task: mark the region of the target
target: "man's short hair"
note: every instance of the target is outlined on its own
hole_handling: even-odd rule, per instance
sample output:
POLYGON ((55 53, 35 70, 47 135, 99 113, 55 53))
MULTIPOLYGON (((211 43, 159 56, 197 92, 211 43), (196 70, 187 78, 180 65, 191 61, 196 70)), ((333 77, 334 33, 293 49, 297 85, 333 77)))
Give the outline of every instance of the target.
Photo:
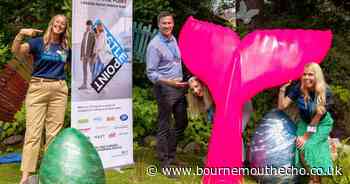
POLYGON ((159 23, 161 18, 165 17, 170 16, 174 19, 175 15, 172 13, 168 11, 161 11, 158 16, 157 19, 158 25, 159 23))
POLYGON ((93 22, 91 20, 87 20, 86 23, 86 25, 93 25, 93 22))

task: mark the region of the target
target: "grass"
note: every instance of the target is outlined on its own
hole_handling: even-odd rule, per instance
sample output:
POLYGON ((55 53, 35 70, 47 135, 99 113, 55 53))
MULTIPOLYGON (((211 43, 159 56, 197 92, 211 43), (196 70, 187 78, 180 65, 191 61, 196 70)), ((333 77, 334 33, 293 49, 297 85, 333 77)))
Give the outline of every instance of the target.
POLYGON ((19 168, 20 170, 20 165, 18 164, 3 164, 5 165, 0 165, 0 184, 11 184, 18 183, 20 179, 20 173, 21 175, 19 168))
MULTIPOLYGON (((131 166, 122 169, 122 172, 114 170, 106 170, 105 174, 106 176, 106 183, 109 184, 159 184, 198 184, 202 181, 200 176, 181 176, 175 179, 170 179, 159 173, 154 176, 149 176, 146 174, 146 170, 150 165, 154 165, 158 166, 159 164, 155 157, 155 153, 153 149, 141 147, 135 151, 135 164, 131 166)), ((0 166, 0 184, 15 184, 19 182, 20 178, 20 164, 4 164, 0 166)), ((179 154, 178 156, 180 160, 185 162, 190 167, 195 169, 198 165, 199 167, 203 167, 201 157, 195 154, 179 154)), ((254 180, 246 176, 244 184, 257 184, 254 180)))

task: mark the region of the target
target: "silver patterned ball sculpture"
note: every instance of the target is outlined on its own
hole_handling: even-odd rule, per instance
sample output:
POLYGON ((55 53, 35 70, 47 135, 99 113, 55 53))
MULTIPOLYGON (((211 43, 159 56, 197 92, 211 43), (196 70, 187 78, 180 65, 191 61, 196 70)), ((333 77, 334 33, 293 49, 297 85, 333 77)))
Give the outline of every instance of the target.
MULTIPOLYGON (((255 178, 257 179, 259 183, 268 184, 282 184, 295 183, 297 180, 296 176, 289 174, 279 174, 278 168, 282 168, 281 170, 287 170, 287 168, 292 168, 294 161, 295 148, 296 130, 296 126, 294 122, 282 111, 274 109, 265 115, 259 123, 258 127, 253 135, 250 150, 249 156, 250 166, 253 170, 250 172, 256 172, 255 178), (262 169, 264 169, 272 175, 259 175, 258 171, 262 172, 262 169)), ((291 172, 293 170, 288 170, 291 172)), ((281 171, 286 172, 288 171, 281 171)))

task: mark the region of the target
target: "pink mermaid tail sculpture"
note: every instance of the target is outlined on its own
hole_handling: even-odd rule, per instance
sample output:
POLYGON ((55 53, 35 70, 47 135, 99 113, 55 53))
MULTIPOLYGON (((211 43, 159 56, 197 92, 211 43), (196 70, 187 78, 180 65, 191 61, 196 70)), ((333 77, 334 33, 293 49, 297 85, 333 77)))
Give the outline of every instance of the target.
POLYGON ((213 96, 216 106, 216 113, 214 117, 214 123, 208 151, 206 167, 211 168, 212 174, 206 175, 210 170, 206 169, 203 178, 203 183, 208 184, 233 184, 242 183, 242 172, 239 173, 237 168, 242 166, 242 141, 241 132, 242 106, 244 102, 265 89, 280 85, 290 80, 296 79, 302 75, 304 65, 312 61, 320 63, 325 56, 331 45, 332 33, 328 31, 306 30, 258 30, 248 34, 241 42, 238 35, 231 30, 211 23, 200 21, 190 17, 183 26, 180 35, 179 44, 184 62, 191 72, 207 84, 213 96))

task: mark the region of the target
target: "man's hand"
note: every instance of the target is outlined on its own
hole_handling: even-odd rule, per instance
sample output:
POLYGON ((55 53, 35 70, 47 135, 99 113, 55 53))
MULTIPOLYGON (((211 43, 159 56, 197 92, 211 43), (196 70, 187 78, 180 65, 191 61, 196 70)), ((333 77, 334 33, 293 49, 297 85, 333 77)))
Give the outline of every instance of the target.
POLYGON ((176 82, 176 87, 179 88, 184 88, 188 87, 188 82, 176 82))
POLYGON ((180 80, 166 79, 161 79, 160 82, 161 82, 172 87, 179 88, 184 88, 188 86, 188 83, 186 82, 181 82, 180 80))

